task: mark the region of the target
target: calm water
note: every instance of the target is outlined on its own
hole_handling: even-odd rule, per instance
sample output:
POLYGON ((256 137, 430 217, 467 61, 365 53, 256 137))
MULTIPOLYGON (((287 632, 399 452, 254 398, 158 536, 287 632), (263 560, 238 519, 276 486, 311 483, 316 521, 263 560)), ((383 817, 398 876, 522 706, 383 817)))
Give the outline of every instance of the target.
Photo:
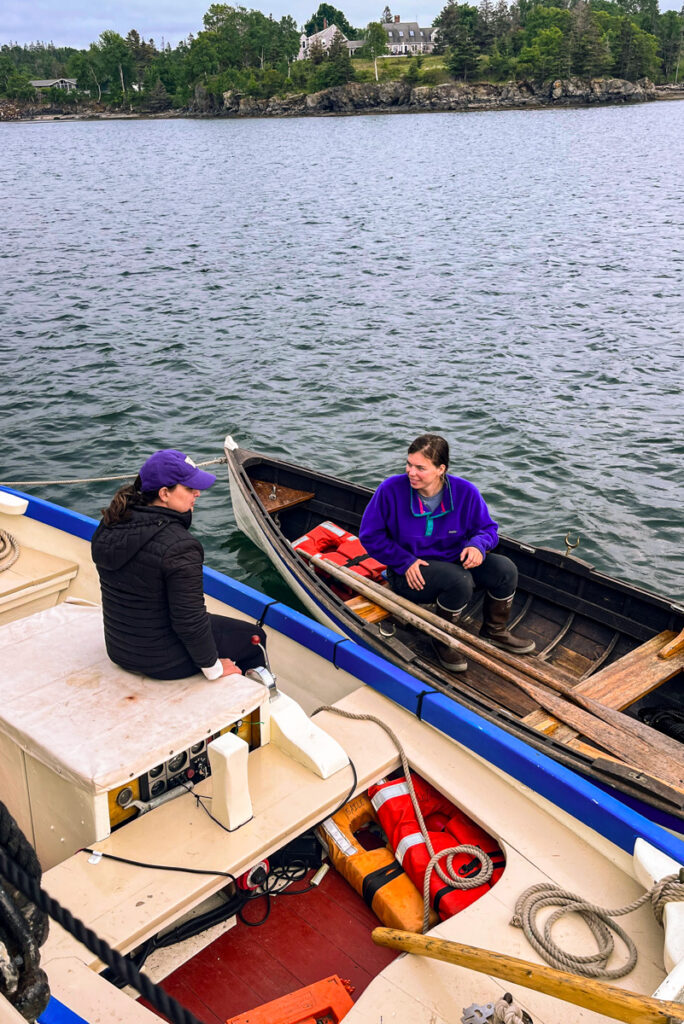
MULTIPOLYGON (((683 437, 684 104, 674 102, 620 109, 417 115, 288 120, 0 124, 2 354, 5 403, 0 479, 25 481, 129 473, 156 447, 178 446, 201 460, 218 456, 227 431, 245 444, 372 485, 402 467, 407 441, 427 428, 444 433, 452 443, 452 469, 478 483, 504 533, 560 548, 565 534, 581 535, 580 554, 604 570, 680 600, 684 596, 683 437)), ((199 505, 194 524, 211 564, 276 595, 284 594, 262 555, 235 530, 224 477, 199 505)), ((36 493, 95 516, 116 484, 34 488, 36 493)))

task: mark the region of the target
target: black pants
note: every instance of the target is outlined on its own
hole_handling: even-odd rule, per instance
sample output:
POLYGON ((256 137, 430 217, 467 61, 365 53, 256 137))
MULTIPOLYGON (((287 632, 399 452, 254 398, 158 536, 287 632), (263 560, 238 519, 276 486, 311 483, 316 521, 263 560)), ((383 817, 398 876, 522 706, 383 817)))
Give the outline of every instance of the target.
POLYGON ((462 609, 470 600, 475 587, 485 587, 493 598, 502 599, 510 597, 516 591, 518 574, 516 565, 506 556, 489 553, 481 565, 471 570, 464 569, 460 564, 433 560, 420 568, 425 584, 422 590, 414 590, 409 587, 404 574, 398 574, 388 568, 387 575, 391 588, 401 596, 419 604, 425 604, 438 601, 443 608, 454 611, 462 609))
MULTIPOLYGON (((243 620, 209 613, 209 618, 218 653, 219 658, 229 658, 235 662, 243 673, 254 667, 264 666, 265 662, 264 656, 260 648, 250 642, 253 636, 259 636, 260 643, 265 646, 266 639, 264 630, 259 626, 243 620)), ((196 674, 202 669, 188 657, 186 661, 164 673, 164 679, 177 679, 196 674)))

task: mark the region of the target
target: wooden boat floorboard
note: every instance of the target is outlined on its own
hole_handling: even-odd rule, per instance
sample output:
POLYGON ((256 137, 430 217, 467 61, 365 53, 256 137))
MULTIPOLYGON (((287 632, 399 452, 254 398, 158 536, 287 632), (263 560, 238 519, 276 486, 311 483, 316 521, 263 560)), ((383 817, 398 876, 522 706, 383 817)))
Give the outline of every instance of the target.
MULTIPOLYGON (((357 1000, 370 983, 398 954, 374 945, 370 934, 379 922, 359 895, 331 868, 319 887, 299 896, 290 895, 272 898, 270 915, 263 925, 252 928, 241 922, 163 980, 162 987, 171 994, 191 992, 196 1005, 206 1005, 211 1017, 222 1021, 335 973, 353 986, 353 998, 357 1000)), ((265 902, 263 898, 246 907, 245 919, 256 921, 263 917, 265 902)), ((292 885, 292 890, 304 888, 314 871, 309 871, 306 880, 292 885)))

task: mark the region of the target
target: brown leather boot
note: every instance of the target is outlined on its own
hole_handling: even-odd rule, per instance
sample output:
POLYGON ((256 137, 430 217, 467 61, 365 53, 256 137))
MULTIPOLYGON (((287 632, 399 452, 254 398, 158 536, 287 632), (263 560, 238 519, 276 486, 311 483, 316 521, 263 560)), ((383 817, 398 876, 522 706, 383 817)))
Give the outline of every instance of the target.
POLYGON ((486 592, 483 607, 483 622, 479 635, 488 640, 494 645, 506 651, 516 654, 526 654, 535 651, 535 643, 516 637, 506 628, 513 604, 514 594, 505 599, 496 599, 486 592))
MULTIPOLYGON (((467 669, 467 662, 458 650, 439 641, 433 640, 433 648, 442 666, 451 672, 465 672, 467 669)), ((437 600, 435 607, 435 614, 449 622, 455 625, 460 618, 464 610, 465 606, 457 610, 450 610, 442 607, 437 600)))

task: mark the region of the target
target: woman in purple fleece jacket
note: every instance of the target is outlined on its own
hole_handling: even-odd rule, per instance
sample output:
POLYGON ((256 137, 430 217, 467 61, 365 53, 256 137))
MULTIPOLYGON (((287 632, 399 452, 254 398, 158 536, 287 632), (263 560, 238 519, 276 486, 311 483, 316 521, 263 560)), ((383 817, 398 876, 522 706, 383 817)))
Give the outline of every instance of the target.
MULTIPOLYGON (((436 613, 452 623, 457 623, 477 586, 485 588, 481 635, 497 646, 512 653, 525 654, 534 650, 535 644, 516 637, 506 628, 517 584, 517 568, 509 558, 492 552, 498 543, 497 525, 492 519, 481 495, 475 486, 465 479, 447 474, 450 447, 440 435, 426 434, 417 438, 409 447, 405 474, 389 477, 378 488, 364 512, 359 535, 362 543, 371 555, 388 566, 388 581, 395 592, 420 604, 436 604, 436 613)), ((467 664, 454 648, 436 644, 436 650, 442 664, 451 671, 465 671, 467 664)))

